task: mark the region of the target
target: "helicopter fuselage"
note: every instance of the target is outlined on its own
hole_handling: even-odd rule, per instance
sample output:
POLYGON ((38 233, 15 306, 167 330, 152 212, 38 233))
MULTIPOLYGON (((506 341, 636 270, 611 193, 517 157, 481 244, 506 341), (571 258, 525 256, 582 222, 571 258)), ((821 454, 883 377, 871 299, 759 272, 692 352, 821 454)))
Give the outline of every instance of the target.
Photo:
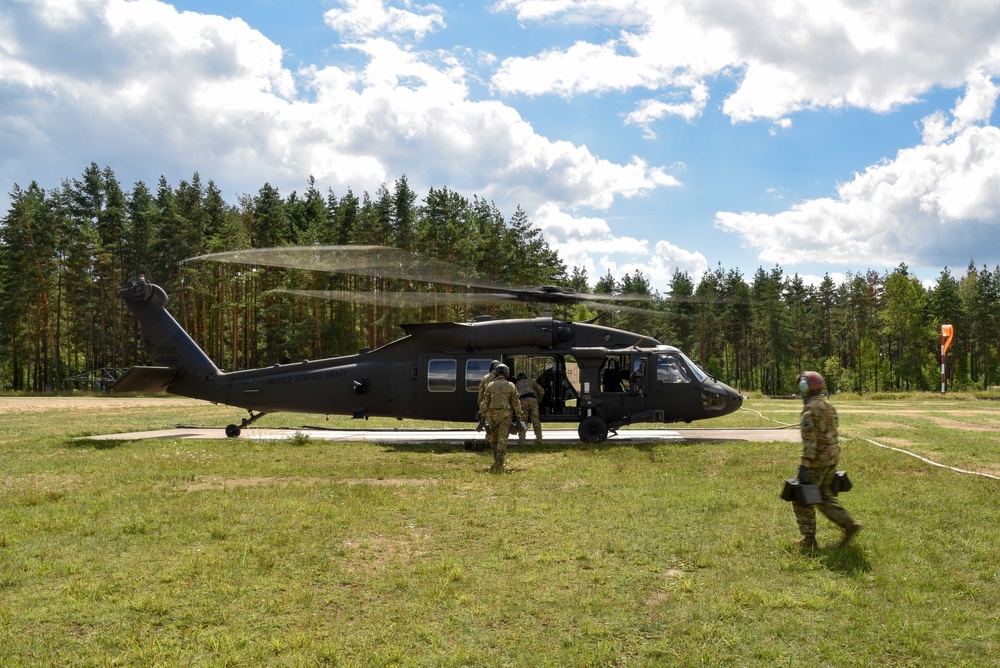
POLYGON ((739 409, 743 399, 737 391, 711 377, 679 350, 644 335, 590 323, 565 322, 548 317, 505 320, 480 319, 469 323, 428 323, 403 325, 404 336, 384 346, 350 355, 226 373, 216 367, 165 309, 167 298, 164 290, 143 280, 132 284, 120 293, 141 324, 144 348, 154 367, 133 367, 115 384, 114 391, 162 389, 166 392, 244 408, 251 413, 294 412, 365 417, 411 418, 444 421, 476 421, 478 385, 495 359, 538 380, 547 390, 540 400, 542 422, 579 422, 581 439, 595 441, 606 439, 608 430, 636 422, 687 422, 725 415, 739 409))

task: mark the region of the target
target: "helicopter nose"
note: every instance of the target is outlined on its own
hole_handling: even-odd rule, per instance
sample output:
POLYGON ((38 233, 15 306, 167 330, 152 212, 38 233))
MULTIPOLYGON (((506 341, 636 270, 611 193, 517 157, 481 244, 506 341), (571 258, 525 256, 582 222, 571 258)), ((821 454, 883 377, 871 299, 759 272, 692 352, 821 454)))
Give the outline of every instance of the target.
POLYGON ((731 407, 733 411, 737 410, 741 408, 744 398, 741 393, 733 388, 727 386, 729 393, 729 402, 731 407))
POLYGON ((733 388, 723 383, 717 381, 711 385, 703 387, 702 398, 703 407, 708 415, 717 417, 735 412, 741 408, 743 401, 742 395, 733 388))

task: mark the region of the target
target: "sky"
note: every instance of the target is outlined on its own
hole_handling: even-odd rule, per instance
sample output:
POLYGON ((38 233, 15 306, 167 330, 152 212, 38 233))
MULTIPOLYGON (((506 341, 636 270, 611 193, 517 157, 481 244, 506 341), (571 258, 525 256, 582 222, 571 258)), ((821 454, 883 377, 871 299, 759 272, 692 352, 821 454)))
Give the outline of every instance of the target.
POLYGON ((438 187, 490 200, 509 218, 519 205, 567 265, 587 270, 592 285, 609 271, 617 277, 638 270, 662 293, 677 269, 698 280, 705 270, 739 270, 749 282, 759 268, 800 275, 810 282, 905 265, 928 285, 946 268, 960 278, 971 261, 991 269, 1000 263, 1000 131, 996 106, 1000 83, 1000 4, 993 0, 494 0, 431 3, 401 0, 5 0, 0 5, 0 216, 7 211, 14 185, 58 188, 64 178, 79 178, 90 163, 112 168, 126 191, 139 181, 213 180, 230 203, 270 182, 285 196, 306 190, 311 175, 322 193, 371 192, 404 176, 419 197, 438 187))

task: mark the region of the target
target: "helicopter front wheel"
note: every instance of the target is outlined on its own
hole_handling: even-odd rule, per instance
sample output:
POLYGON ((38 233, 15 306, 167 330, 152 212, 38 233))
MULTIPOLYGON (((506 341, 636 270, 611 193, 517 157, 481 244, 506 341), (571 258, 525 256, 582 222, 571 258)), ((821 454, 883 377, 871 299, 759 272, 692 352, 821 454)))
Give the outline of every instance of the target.
POLYGON ((234 424, 230 424, 226 426, 225 431, 226 436, 230 438, 235 438, 239 437, 241 433, 241 429, 238 425, 234 424))
POLYGON ((605 420, 598 416, 590 416, 581 421, 578 429, 578 433, 581 441, 588 443, 599 443, 605 441, 608 435, 609 429, 605 420))

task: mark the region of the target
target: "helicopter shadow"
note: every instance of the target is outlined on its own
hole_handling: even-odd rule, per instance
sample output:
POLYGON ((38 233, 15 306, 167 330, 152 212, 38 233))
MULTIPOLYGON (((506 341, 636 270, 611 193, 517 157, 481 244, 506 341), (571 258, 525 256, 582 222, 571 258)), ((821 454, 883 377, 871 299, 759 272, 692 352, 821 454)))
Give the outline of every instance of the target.
MULTIPOLYGON (((543 454, 568 451, 577 452, 606 452, 629 446, 641 452, 650 452, 665 445, 680 447, 690 446, 707 443, 742 442, 738 439, 697 439, 672 441, 668 440, 653 441, 648 439, 630 440, 626 438, 616 437, 597 443, 591 443, 578 440, 544 440, 540 443, 530 439, 522 443, 515 438, 508 440, 508 454, 543 454)), ((427 442, 407 441, 379 443, 384 452, 398 452, 436 454, 449 454, 462 451, 487 453, 491 452, 489 445, 485 443, 485 438, 468 439, 462 443, 456 442, 427 442)))

